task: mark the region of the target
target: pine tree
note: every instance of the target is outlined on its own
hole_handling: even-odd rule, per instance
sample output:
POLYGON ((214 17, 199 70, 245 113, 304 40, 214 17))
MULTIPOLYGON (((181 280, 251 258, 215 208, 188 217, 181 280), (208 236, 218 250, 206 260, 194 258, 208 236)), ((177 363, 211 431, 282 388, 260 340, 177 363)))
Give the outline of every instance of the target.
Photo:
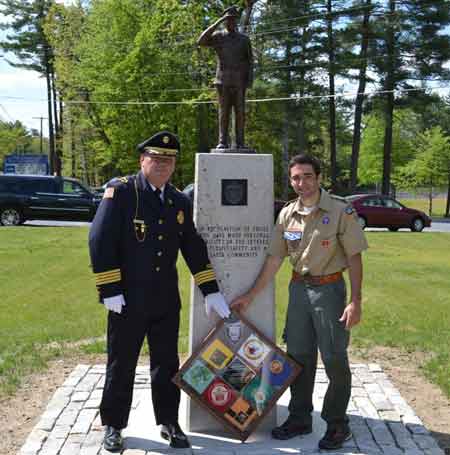
POLYGON ((15 55, 19 62, 7 60, 9 64, 15 67, 33 70, 45 76, 47 84, 47 94, 50 154, 49 159, 51 172, 60 173, 60 164, 55 150, 54 129, 53 123, 54 113, 52 102, 52 81, 54 77, 53 58, 53 51, 47 40, 43 29, 45 18, 54 1, 48 0, 31 0, 27 1, 13 0, 0 0, 0 4, 3 8, 2 14, 12 18, 11 22, 1 25, 2 29, 10 30, 12 34, 7 34, 5 41, 0 42, 0 48, 15 55))

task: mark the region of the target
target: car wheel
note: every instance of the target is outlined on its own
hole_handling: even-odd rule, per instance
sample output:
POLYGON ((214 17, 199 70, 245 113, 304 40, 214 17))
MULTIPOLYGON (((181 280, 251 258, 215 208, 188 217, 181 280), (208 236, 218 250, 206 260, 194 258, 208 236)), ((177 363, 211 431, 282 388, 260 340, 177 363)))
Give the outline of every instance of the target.
POLYGON ((393 232, 397 232, 399 228, 395 227, 389 227, 389 229, 388 227, 389 231, 393 232))
POLYGON ((25 221, 19 209, 12 207, 5 207, 7 208, 0 209, 0 224, 4 225, 5 226, 16 226, 21 224, 25 221))
POLYGON ((366 219, 362 216, 358 216, 358 218, 357 216, 358 222, 363 230, 366 228, 367 224, 367 223, 366 219))
POLYGON ((418 217, 414 219, 413 220, 411 226, 411 231, 416 232, 420 232, 422 231, 424 227, 424 223, 422 219, 418 217))

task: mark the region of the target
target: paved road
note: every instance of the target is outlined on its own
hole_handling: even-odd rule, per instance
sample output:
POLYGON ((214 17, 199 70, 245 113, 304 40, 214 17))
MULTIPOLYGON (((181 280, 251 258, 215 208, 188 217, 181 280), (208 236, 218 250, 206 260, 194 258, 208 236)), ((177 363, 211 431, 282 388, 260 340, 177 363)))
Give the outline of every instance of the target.
MULTIPOLYGON (((69 227, 82 226, 90 226, 90 223, 86 222, 69 222, 47 221, 42 221, 36 220, 34 221, 29 221, 24 224, 27 226, 54 226, 52 227, 61 226, 69 227)), ((425 228, 424 232, 450 232, 450 220, 440 219, 432 222, 431 228, 425 228)), ((368 228, 367 231, 381 231, 388 232, 388 229, 376 228, 368 228)), ((408 229, 400 229, 399 232, 412 232, 408 229)))

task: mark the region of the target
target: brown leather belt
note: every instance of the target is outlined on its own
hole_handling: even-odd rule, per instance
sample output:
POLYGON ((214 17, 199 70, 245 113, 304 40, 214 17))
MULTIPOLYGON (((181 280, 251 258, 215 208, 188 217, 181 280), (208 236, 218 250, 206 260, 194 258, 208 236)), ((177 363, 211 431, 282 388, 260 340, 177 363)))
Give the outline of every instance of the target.
POLYGON ((302 275, 295 271, 293 271, 291 280, 294 282, 304 282, 310 284, 317 285, 321 285, 333 283, 338 281, 342 279, 342 272, 337 272, 332 274, 326 275, 317 276, 307 275, 302 275))

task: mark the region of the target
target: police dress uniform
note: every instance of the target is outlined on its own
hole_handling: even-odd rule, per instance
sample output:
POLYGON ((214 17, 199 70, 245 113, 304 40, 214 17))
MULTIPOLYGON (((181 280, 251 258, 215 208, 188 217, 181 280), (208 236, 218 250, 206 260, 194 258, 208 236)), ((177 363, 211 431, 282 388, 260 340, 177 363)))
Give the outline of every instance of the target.
MULTIPOLYGON (((177 347, 179 326, 180 301, 176 261, 180 249, 203 295, 219 292, 215 275, 209 260, 205 243, 195 229, 188 198, 169 183, 164 187, 164 203, 154 192, 141 171, 136 175, 116 180, 109 185, 93 221, 89 237, 89 244, 92 264, 100 299, 123 294, 126 304, 120 314, 110 311, 108 315, 107 343, 108 357, 105 384, 100 409, 102 423, 117 429, 126 428, 131 405, 136 364, 145 337, 147 337, 150 353, 151 389, 154 412, 157 425, 177 421, 180 393, 171 380, 178 370, 179 364, 177 347)), ((170 155, 179 148, 176 138, 168 133, 164 133, 138 146, 140 152, 147 150, 157 154, 170 155)))
POLYGON ((352 207, 322 189, 318 206, 312 213, 307 214, 299 198, 286 205, 280 213, 273 234, 268 254, 279 257, 289 256, 293 269, 293 275, 289 287, 289 300, 284 338, 287 344, 287 352, 305 367, 301 374, 291 386, 291 400, 289 406, 290 418, 299 424, 307 427, 311 425, 313 405, 312 400, 317 362, 317 350, 319 350, 330 382, 325 396, 321 416, 329 424, 346 424, 348 420, 346 413, 351 390, 351 375, 347 353, 349 333, 345 328, 345 323, 339 321, 346 305, 346 292, 345 283, 342 277, 342 271, 348 267, 348 259, 366 249, 367 242, 352 207))

